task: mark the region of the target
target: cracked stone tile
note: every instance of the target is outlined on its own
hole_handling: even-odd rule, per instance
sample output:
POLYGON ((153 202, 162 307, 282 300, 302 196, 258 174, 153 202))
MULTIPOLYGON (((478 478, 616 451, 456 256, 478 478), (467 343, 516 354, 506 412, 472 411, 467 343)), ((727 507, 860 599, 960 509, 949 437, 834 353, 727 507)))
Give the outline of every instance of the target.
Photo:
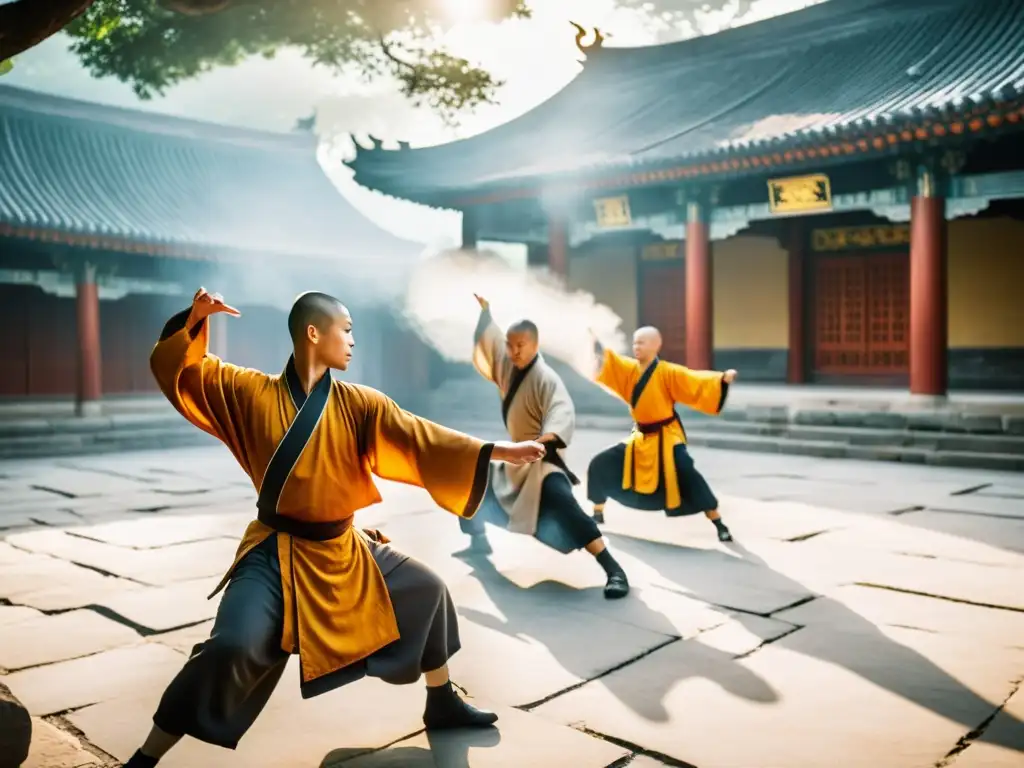
POLYGON ((566 724, 583 723, 594 730, 695 765, 712 765, 727 768, 817 768, 826 763, 856 768, 903 768, 910 765, 933 765, 963 733, 992 711, 992 702, 1005 696, 1008 678, 1024 661, 1021 652, 975 653, 969 643, 955 643, 921 632, 847 632, 845 628, 809 627, 793 633, 738 661, 699 642, 701 638, 674 643, 631 665, 542 705, 535 714, 566 724), (794 739, 793 723, 819 723, 812 732, 802 729, 794 739), (736 734, 757 734, 756 738, 736 738, 736 734))
POLYGON ((468 768, 561 768, 570 764, 574 768, 602 768, 628 755, 628 750, 580 732, 514 709, 498 708, 499 719, 498 728, 474 731, 457 731, 433 734, 421 733, 378 752, 345 760, 344 749, 325 760, 325 768, 341 765, 347 768, 434 768, 438 766, 464 766, 468 768))
MULTIPOLYGON (((649 580, 653 585, 676 591, 707 603, 753 613, 766 614, 790 605, 813 594, 813 589, 779 571, 774 570, 758 559, 734 554, 738 550, 749 552, 742 544, 733 545, 733 550, 693 548, 621 534, 608 534, 609 545, 616 554, 620 553, 642 563, 655 574, 649 580)), ((783 545, 790 548, 807 546, 802 543, 783 545)))
MULTIPOLYGON (((192 739, 184 739, 160 763, 161 768, 281 768, 285 766, 319 766, 327 755, 340 749, 376 749, 422 729, 424 694, 422 685, 393 686, 368 678, 312 699, 302 700, 299 692, 298 660, 293 657, 266 708, 234 752, 204 744, 192 739)), ((132 692, 80 710, 69 715, 71 722, 85 733, 92 743, 121 760, 127 759, 144 739, 151 725, 151 715, 176 669, 159 682, 154 678, 135 686, 132 692)))
POLYGON ((1019 768, 1024 758, 1024 702, 1024 688, 1018 688, 1017 692, 1009 698, 1003 710, 995 716, 982 735, 972 742, 955 760, 954 765, 958 768, 1019 768))
MULTIPOLYGON (((670 638, 665 634, 548 602, 531 599, 529 592, 513 588, 496 589, 491 585, 482 586, 472 579, 453 585, 453 596, 458 606, 463 650, 449 661, 453 678, 476 696, 485 690, 494 701, 511 706, 528 704, 595 676, 658 646, 670 638)), ((662 617, 662 626, 670 633, 674 628, 662 617)), ((592 599, 604 600, 599 594, 591 594, 592 599)))
POLYGON ((215 538, 232 537, 237 538, 245 528, 240 526, 237 516, 212 514, 178 515, 170 517, 159 516, 88 526, 80 526, 67 530, 68 534, 119 547, 142 549, 160 548, 180 544, 197 542, 215 538))
POLYGON ((118 698, 149 687, 167 684, 186 661, 183 655, 164 646, 140 642, 138 645, 106 651, 95 655, 15 672, 2 678, 32 715, 43 716, 118 698))
POLYGON ((135 491, 141 486, 139 482, 104 474, 81 470, 53 467, 45 478, 39 478, 35 484, 41 488, 49 489, 56 495, 62 495, 71 498, 93 497, 135 491))
POLYGON ((108 573, 153 585, 160 585, 220 574, 231 564, 237 548, 237 540, 223 538, 146 550, 129 549, 70 535, 64 531, 39 530, 8 537, 8 542, 15 546, 98 569, 108 573))
POLYGON ((772 642, 797 629, 795 625, 779 620, 746 614, 733 614, 731 619, 698 635, 701 644, 734 656, 751 653, 764 645, 772 642))
POLYGON ((113 595, 140 589, 140 585, 121 579, 102 575, 91 570, 49 556, 35 555, 31 562, 0 567, 0 596, 14 603, 28 606, 44 611, 67 610, 97 603, 113 595))
POLYGON ((11 631, 0 636, 0 666, 10 671, 77 658, 139 642, 140 638, 135 631, 89 610, 75 610, 51 616, 44 615, 24 620, 14 626, 11 631))
POLYGON ((210 635, 214 622, 210 620, 198 624, 169 632, 153 635, 147 638, 147 642, 157 642, 170 647, 189 656, 195 645, 206 640, 210 635))
POLYGON ((947 636, 967 637, 980 646, 1024 646, 1024 613, 989 608, 897 592, 850 585, 837 587, 812 602, 774 614, 774 618, 800 625, 829 626, 850 631, 880 625, 910 627, 947 636))
POLYGON ((33 731, 29 754, 26 761, 20 768, 82 768, 102 765, 102 760, 84 749, 76 738, 36 716, 32 722, 33 731))
POLYGON ((223 590, 214 599, 206 599, 216 586, 219 578, 184 582, 162 587, 141 587, 134 590, 108 596, 95 602, 98 605, 109 610, 139 626, 155 632, 167 631, 213 618, 223 595, 223 590))

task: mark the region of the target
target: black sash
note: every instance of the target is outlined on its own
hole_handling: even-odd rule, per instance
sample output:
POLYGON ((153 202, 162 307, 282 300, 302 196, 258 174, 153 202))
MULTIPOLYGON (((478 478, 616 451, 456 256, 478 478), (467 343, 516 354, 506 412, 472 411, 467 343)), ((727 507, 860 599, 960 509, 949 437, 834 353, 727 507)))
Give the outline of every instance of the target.
POLYGON ((513 368, 510 380, 509 388, 502 402, 502 413, 503 423, 507 426, 507 421, 509 410, 514 399, 525 378, 535 365, 540 356, 538 354, 528 365, 521 369, 513 368))
POLYGON ((634 387, 631 396, 631 407, 635 408, 644 390, 651 379, 651 378, 660 361, 659 357, 654 360, 643 373, 634 387))
POLYGON ((279 500, 284 486, 319 423, 328 403, 332 385, 331 373, 326 372, 307 396, 301 385, 292 355, 287 363, 284 376, 289 393, 297 412, 283 437, 277 446, 264 475, 257 503, 258 519, 276 531, 311 540, 322 541, 337 537, 351 526, 352 518, 334 522, 306 522, 280 515, 277 511, 279 500))
POLYGON ((540 461, 545 463, 549 463, 561 469, 566 475, 572 485, 580 485, 580 480, 569 468, 562 457, 556 452, 567 447, 560 437, 555 440, 543 443, 545 450, 545 454, 540 461))

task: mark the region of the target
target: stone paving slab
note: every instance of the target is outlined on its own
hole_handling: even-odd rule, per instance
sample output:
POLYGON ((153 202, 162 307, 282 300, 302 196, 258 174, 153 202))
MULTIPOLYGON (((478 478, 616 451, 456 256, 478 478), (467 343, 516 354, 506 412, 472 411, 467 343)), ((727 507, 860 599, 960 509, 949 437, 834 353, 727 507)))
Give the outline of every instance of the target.
POLYGON ((119 547, 139 549, 152 549, 225 537, 239 539, 244 530, 245 520, 240 519, 239 515, 212 514, 208 511, 203 514, 179 514, 172 517, 159 516, 94 525, 81 525, 66 529, 70 535, 119 547))
MULTIPOLYGON (((312 699, 302 700, 299 693, 298 660, 293 658, 262 715, 234 752, 185 739, 160 762, 161 768, 293 768, 297 766, 319 766, 327 755, 339 749, 366 750, 378 749, 422 730, 422 716, 425 698, 422 685, 390 686, 374 679, 366 679, 312 699)), ((175 653, 179 661, 177 669, 164 668, 162 676, 153 675, 133 686, 131 694, 82 709, 69 715, 71 722, 87 734, 94 745, 125 761, 144 739, 151 726, 151 716, 165 688, 185 658, 175 653)))
POLYGON ((118 698, 131 693, 150 683, 165 685, 184 663, 185 656, 164 646, 139 642, 137 645, 108 651, 90 656, 15 672, 1 678, 32 715, 43 716, 118 698))
POLYGON ((30 751, 26 761, 20 768, 82 768, 102 765, 103 761, 91 753, 83 749, 80 742, 72 736, 40 718, 33 718, 32 726, 33 730, 30 751))
POLYGON ((237 539, 222 538, 182 544, 149 550, 139 550, 115 546, 72 535, 62 530, 39 530, 9 536, 7 541, 17 547, 94 568, 103 572, 151 585, 166 585, 175 582, 222 574, 231 563, 238 546, 237 539))
POLYGON ((675 643, 618 672, 559 697, 539 707, 536 713, 566 724, 583 724, 596 732, 614 736, 692 764, 731 768, 821 768, 824 755, 853 768, 902 768, 913 765, 930 766, 943 757, 960 736, 982 721, 995 706, 964 689, 967 684, 991 699, 1005 697, 1007 669, 1023 661, 970 653, 968 644, 959 644, 939 655, 945 672, 912 650, 888 640, 864 648, 862 636, 804 628, 738 662, 693 640, 675 643), (794 738, 793 724, 822 723, 823 714, 828 727, 799 728, 800 738, 794 738), (631 696, 642 708, 623 704, 631 696), (737 734, 757 734, 756 738, 737 738, 737 734), (922 667, 929 671, 923 679, 919 676, 922 667))
POLYGON ((980 647, 992 645, 1024 648, 1024 613, 1020 612, 994 609, 880 589, 855 586, 840 586, 808 603, 774 614, 773 618, 799 625, 828 626, 850 632, 869 626, 903 627, 972 640, 980 647))
MULTIPOLYGON (((908 555, 951 562, 957 562, 996 566, 1024 566, 1024 556, 1013 550, 947 533, 936 531, 935 513, 910 512, 890 520, 867 520, 840 530, 825 531, 813 541, 817 545, 862 552, 867 558, 878 552, 901 555, 908 555)), ((983 530, 986 524, 998 526, 1012 521, 995 521, 990 518, 983 518, 970 528, 974 531, 983 530)), ((1020 530, 1024 534, 1024 520, 1020 530)))
POLYGON ((1003 497, 987 496, 979 492, 957 496, 947 496, 933 501, 927 505, 928 509, 938 511, 986 516, 990 515, 994 516, 1024 519, 1024 504, 1019 500, 1003 497))
POLYGON ((212 599, 206 599, 219 582, 219 578, 211 579, 204 578, 163 587, 139 587, 133 590, 112 594, 97 600, 97 605, 147 630, 155 632, 167 631, 202 622, 215 616, 223 591, 212 599))
POLYGON ((534 715, 507 708, 498 708, 500 729, 432 734, 424 732, 381 751, 347 760, 343 755, 331 755, 325 766, 343 765, 347 768, 496 768, 565 768, 570 758, 572 768, 603 768, 627 756, 630 751, 563 726, 558 726, 534 715))
POLYGON ((10 626, 16 624, 32 619, 40 618, 46 616, 41 612, 32 608, 24 606, 16 606, 0 605, 0 627, 10 626))
POLYGON ((139 636, 134 630, 89 610, 76 610, 51 616, 43 615, 23 620, 13 625, 0 638, 0 666, 10 671, 82 657, 138 642, 139 636))
POLYGON ((122 579, 102 575, 91 570, 54 558, 36 554, 34 561, 0 567, 0 597, 17 604, 25 605, 44 611, 66 610, 99 603, 114 595, 143 588, 139 585, 122 579))
POLYGON ((548 603, 529 599, 528 595, 491 600, 481 589, 474 596, 465 583, 455 589, 463 648, 450 662, 453 677, 470 692, 478 695, 485 690, 494 701, 514 706, 532 703, 607 671, 654 648, 670 639, 664 634, 548 603))

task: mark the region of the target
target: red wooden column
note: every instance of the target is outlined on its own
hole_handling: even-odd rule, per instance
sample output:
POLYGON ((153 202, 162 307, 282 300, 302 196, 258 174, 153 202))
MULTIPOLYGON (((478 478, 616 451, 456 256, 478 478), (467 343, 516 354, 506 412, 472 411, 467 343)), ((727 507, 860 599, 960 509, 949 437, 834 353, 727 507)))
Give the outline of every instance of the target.
POLYGON ((76 284, 77 333, 78 339, 78 374, 76 410, 79 416, 98 415, 100 411, 100 401, 102 396, 99 299, 94 265, 86 263, 78 273, 76 284))
POLYGON ((944 198, 937 193, 934 175, 929 171, 924 171, 919 178, 918 193, 911 201, 910 283, 910 394, 938 397, 946 397, 948 390, 948 333, 947 238, 944 198))
POLYGON ((805 308, 806 296, 805 271, 806 245, 803 228, 799 219, 792 219, 787 222, 788 279, 788 331, 787 384, 803 384, 806 380, 806 333, 805 324, 806 312, 805 308))
POLYGON ((564 278, 568 277, 569 258, 568 235, 568 228, 567 221, 562 217, 551 215, 548 221, 548 265, 551 272, 564 278))
POLYGON ((688 206, 685 240, 685 301, 686 323, 686 366, 695 370, 710 370, 713 365, 713 283, 709 228, 704 208, 700 203, 690 202, 688 206))

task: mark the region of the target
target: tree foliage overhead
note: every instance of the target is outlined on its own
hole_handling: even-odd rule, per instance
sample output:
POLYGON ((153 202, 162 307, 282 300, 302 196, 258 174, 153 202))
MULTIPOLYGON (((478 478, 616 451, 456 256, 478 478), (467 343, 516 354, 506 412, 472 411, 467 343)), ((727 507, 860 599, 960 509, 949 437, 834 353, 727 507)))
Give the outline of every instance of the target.
MULTIPOLYGON (((143 100, 164 93, 169 87, 219 66, 233 66, 252 54, 273 57, 281 48, 296 48, 312 62, 341 71, 356 71, 369 78, 392 75, 413 104, 428 106, 451 123, 460 112, 491 102, 502 83, 485 70, 436 46, 435 35, 451 22, 445 12, 454 0, 158 0, 19 0, 0 6, 0 63, 62 29, 72 37, 72 49, 93 77, 111 76, 129 84, 143 100)), ((489 20, 530 16, 524 0, 460 0, 484 8, 489 20)))

